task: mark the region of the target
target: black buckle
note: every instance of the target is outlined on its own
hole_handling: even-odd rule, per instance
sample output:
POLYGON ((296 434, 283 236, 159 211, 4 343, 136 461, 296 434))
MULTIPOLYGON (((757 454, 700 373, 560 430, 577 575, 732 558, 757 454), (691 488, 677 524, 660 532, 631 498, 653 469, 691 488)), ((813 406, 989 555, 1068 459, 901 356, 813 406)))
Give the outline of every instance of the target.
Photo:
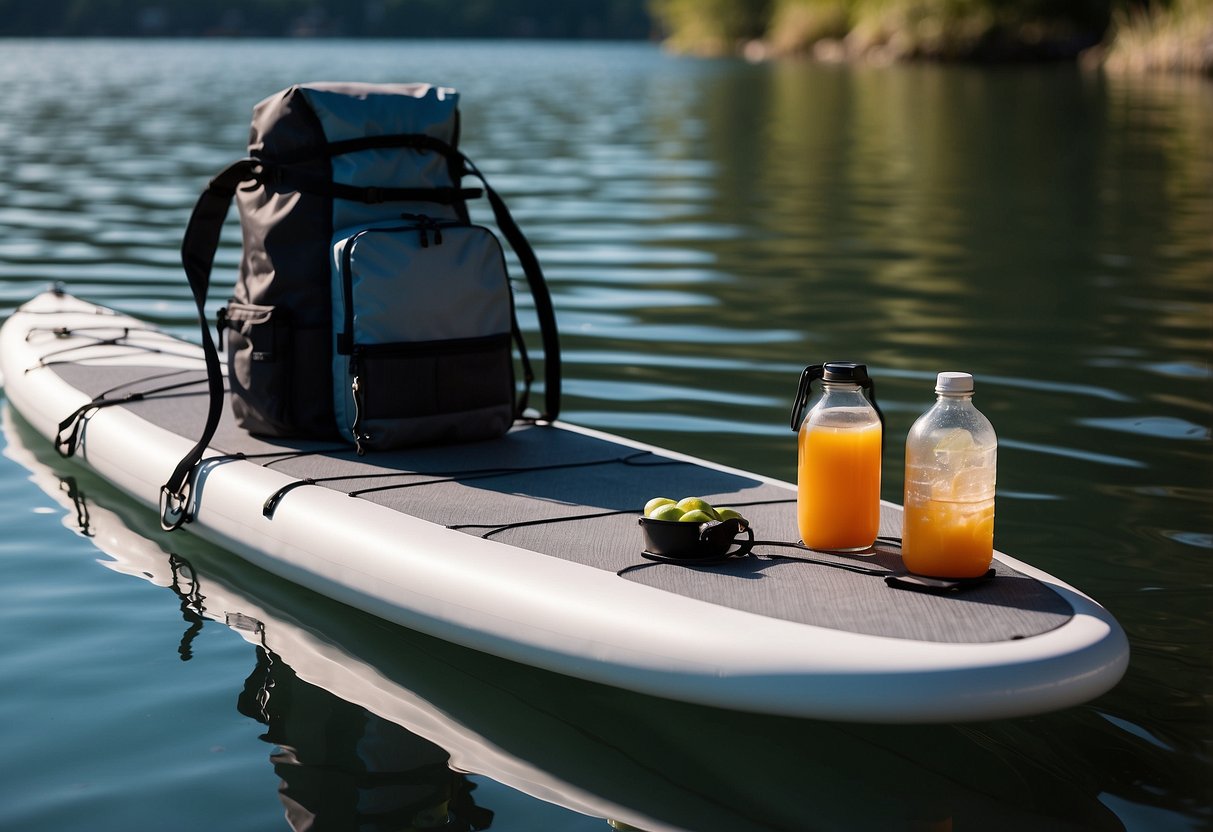
POLYGON ((188 495, 188 487, 184 488, 181 493, 171 493, 167 485, 161 487, 159 503, 160 519, 161 528, 165 531, 173 531, 192 519, 187 511, 188 495))

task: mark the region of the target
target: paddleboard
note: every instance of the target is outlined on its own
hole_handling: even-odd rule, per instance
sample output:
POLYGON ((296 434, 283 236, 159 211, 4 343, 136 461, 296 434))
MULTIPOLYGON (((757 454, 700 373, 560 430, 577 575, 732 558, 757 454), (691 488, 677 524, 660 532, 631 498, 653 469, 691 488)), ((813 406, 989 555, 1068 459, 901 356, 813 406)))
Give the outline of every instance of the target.
MULTIPOLYGON (((658 494, 698 496, 740 510, 763 541, 795 541, 795 489, 788 483, 566 423, 519 426, 497 441, 367 455, 330 442, 269 441, 244 434, 226 415, 197 474, 188 530, 285 579, 396 624, 466 647, 562 674, 679 701, 768 714, 866 722, 952 722, 1020 716, 1064 708, 1096 697, 1117 684, 1129 661, 1126 637, 1109 612, 1077 589, 1006 554, 996 553, 995 576, 982 584, 939 594, 895 589, 885 580, 901 568, 894 546, 860 557, 758 545, 750 555, 692 567, 647 560, 637 520, 645 500, 658 494)), ((200 434, 207 406, 202 349, 128 315, 52 290, 16 309, 0 331, 0 367, 11 406, 39 433, 72 453, 73 458, 157 513, 161 487, 200 434)), ((898 505, 882 504, 881 535, 896 539, 902 522, 898 505)))
MULTIPOLYGON (((863 725, 751 715, 658 699, 527 667, 391 625, 271 575, 193 535, 165 535, 154 513, 58 455, 7 406, 2 416, 5 456, 28 469, 32 483, 61 508, 63 525, 96 546, 102 566, 173 593, 184 618, 164 622, 182 635, 174 654, 197 658, 220 641, 195 638, 205 626, 227 626, 250 644, 243 694, 227 697, 245 715, 267 724, 266 765, 282 760, 281 745, 295 750, 296 765, 274 765, 286 786, 303 778, 311 795, 331 779, 339 788, 356 779, 429 787, 391 790, 389 806, 396 812, 440 786, 457 795, 469 777, 481 775, 550 804, 650 832, 723 829, 746 832, 804 828, 806 815, 822 829, 889 829, 954 825, 1012 829, 1123 829, 1097 797, 1107 787, 1073 751, 1091 742, 1073 742, 1075 730, 1098 733, 1107 727, 1098 713, 1064 715, 1065 733, 1047 730, 1040 720, 988 723, 980 727, 863 725), (321 725, 324 749, 313 747, 321 725)), ((324 802, 315 821, 331 826, 355 826, 353 800, 324 802)), ((491 788, 469 794, 483 810, 506 812, 491 788)), ((473 807, 453 799, 450 813, 465 820, 473 807)))

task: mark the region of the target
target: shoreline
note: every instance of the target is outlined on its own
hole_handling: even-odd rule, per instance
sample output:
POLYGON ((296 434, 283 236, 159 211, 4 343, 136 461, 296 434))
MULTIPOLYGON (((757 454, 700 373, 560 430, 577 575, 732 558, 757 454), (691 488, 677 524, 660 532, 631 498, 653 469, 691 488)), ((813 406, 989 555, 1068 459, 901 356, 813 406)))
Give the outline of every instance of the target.
POLYGON ((753 62, 793 58, 828 63, 888 64, 902 62, 998 64, 1073 62, 1085 68, 1132 74, 1161 73, 1196 75, 1213 79, 1213 3, 1208 0, 1174 0, 1171 6, 1112 10, 1105 19, 1079 20, 1011 17, 986 8, 953 15, 921 0, 876 4, 842 0, 775 0, 768 14, 741 21, 693 19, 681 12, 677 2, 666 1, 661 18, 668 30, 663 45, 672 52, 703 57, 740 57, 753 62))

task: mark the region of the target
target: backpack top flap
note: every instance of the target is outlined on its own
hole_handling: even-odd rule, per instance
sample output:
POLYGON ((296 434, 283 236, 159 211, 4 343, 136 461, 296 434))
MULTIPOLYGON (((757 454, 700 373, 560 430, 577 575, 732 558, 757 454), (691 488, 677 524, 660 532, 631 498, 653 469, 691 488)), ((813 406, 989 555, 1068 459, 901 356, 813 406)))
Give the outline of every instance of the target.
MULTIPOLYGON (((250 155, 280 167, 284 184, 307 190, 321 180, 358 188, 450 189, 462 179, 462 166, 455 155, 459 136, 458 94, 454 89, 427 84, 387 84, 318 82, 296 85, 263 100, 254 109, 249 145, 250 155), (420 149, 399 144, 400 137, 425 137, 437 141, 420 149)), ((337 191, 331 221, 336 229, 384 219, 385 207, 354 199, 343 199, 337 191)), ((456 219, 457 207, 427 203, 411 206, 397 202, 386 210, 393 219, 402 211, 423 212, 456 219)))
MULTIPOLYGON (((254 106, 249 143, 250 155, 269 160, 283 160, 314 152, 325 143, 374 136, 425 134, 454 147, 458 141, 458 94, 454 89, 422 83, 392 84, 317 82, 295 85, 266 98, 254 106)), ((431 184, 450 184, 440 179, 431 184)))

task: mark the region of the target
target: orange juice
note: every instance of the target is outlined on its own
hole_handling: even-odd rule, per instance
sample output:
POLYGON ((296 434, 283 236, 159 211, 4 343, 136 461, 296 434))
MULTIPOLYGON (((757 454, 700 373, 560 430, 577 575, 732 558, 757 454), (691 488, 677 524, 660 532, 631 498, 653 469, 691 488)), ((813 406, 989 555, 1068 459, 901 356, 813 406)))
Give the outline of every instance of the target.
POLYGON ((990 568, 993 555, 994 499, 971 502, 963 502, 931 499, 906 504, 902 541, 903 562, 909 571, 920 574, 948 578, 968 578, 981 576, 990 568))
POLYGON ((807 420, 800 430, 798 446, 798 524, 803 543, 813 548, 839 550, 860 550, 870 547, 877 537, 880 519, 881 426, 878 422, 869 425, 841 427, 808 424, 807 420))

